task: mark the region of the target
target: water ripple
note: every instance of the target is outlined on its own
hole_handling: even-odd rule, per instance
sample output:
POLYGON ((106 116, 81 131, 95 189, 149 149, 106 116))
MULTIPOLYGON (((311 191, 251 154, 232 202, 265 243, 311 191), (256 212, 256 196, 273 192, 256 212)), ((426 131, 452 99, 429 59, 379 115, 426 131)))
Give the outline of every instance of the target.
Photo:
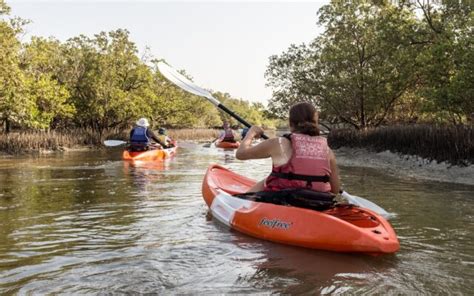
POLYGON ((210 162, 221 163, 254 179, 264 178, 270 169, 269 161, 242 162, 235 159, 234 152, 198 147, 188 143, 175 158, 161 165, 134 165, 120 161, 120 150, 96 153, 79 153, 60 158, 14 159, 0 159, 0 176, 7 181, 0 191, 0 294, 217 294, 353 295, 364 294, 469 294, 474 288, 470 279, 474 278, 474 212, 471 208, 473 187, 433 183, 385 176, 375 169, 341 167, 342 182, 354 194, 370 199, 396 215, 390 221, 399 237, 401 249, 396 255, 375 257, 363 255, 341 254, 286 246, 252 238, 229 229, 210 217, 201 195, 201 184, 204 172, 210 162))

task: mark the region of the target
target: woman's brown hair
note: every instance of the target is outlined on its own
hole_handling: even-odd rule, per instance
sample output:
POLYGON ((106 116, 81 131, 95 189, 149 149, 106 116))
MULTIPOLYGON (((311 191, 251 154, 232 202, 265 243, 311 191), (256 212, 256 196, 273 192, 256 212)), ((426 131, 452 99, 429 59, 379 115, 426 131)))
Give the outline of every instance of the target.
POLYGON ((320 133, 318 126, 317 110, 312 104, 305 102, 294 104, 290 109, 289 114, 290 127, 296 132, 312 136, 318 136, 320 133))

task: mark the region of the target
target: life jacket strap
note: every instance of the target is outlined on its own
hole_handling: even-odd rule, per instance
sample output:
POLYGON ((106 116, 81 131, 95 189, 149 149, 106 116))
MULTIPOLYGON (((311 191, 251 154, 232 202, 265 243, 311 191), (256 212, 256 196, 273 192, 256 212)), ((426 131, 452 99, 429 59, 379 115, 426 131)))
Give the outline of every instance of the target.
POLYGON ((269 175, 276 177, 284 179, 293 180, 305 181, 309 183, 314 182, 320 182, 325 183, 329 182, 330 179, 328 175, 322 176, 313 176, 296 174, 289 172, 290 173, 285 173, 271 172, 271 174, 269 175))

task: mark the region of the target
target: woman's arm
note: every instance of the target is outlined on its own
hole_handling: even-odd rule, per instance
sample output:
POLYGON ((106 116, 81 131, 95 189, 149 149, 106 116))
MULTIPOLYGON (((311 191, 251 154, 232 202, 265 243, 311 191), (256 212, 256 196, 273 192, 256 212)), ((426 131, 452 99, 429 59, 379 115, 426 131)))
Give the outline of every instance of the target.
POLYGON ((236 152, 236 158, 241 160, 256 159, 266 158, 271 157, 275 146, 275 141, 279 140, 276 138, 270 139, 262 142, 257 145, 253 146, 251 145, 253 138, 259 138, 263 133, 263 129, 256 126, 252 126, 247 133, 244 139, 242 140, 240 145, 236 152))
POLYGON ((335 194, 338 194, 340 190, 340 185, 339 174, 335 156, 331 149, 330 152, 330 156, 329 154, 330 160, 330 164, 331 174, 330 178, 331 192, 335 194))

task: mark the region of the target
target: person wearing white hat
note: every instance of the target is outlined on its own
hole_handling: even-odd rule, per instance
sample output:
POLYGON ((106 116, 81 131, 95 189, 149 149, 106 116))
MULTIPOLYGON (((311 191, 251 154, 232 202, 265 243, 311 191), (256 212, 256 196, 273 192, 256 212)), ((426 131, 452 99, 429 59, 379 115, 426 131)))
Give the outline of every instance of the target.
POLYGON ((129 151, 142 151, 149 150, 153 139, 157 143, 164 147, 168 146, 160 140, 153 132, 149 127, 149 121, 145 118, 141 118, 136 122, 136 126, 131 130, 130 135, 130 140, 129 151))

